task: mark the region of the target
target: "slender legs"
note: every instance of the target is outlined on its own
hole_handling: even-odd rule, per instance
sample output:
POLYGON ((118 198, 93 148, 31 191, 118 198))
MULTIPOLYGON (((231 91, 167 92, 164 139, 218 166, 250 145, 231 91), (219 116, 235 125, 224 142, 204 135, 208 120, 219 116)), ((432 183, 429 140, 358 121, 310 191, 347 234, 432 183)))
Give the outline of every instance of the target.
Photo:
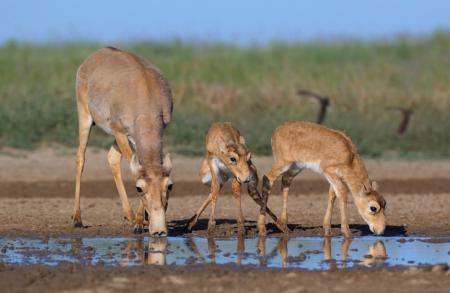
POLYGON ((216 221, 215 220, 215 213, 216 205, 218 197, 218 194, 221 188, 218 176, 219 176, 219 171, 217 167, 213 164, 211 160, 208 161, 208 162, 211 172, 212 177, 211 186, 211 207, 210 218, 208 224, 208 234, 212 234, 214 233, 216 221))
POLYGON ((208 197, 203 203, 201 206, 190 220, 189 220, 187 228, 186 227, 187 232, 191 232, 193 227, 196 223, 203 212, 210 203, 212 198, 212 194, 210 193, 208 196, 208 197))
POLYGON ((122 178, 121 173, 120 163, 122 155, 118 148, 118 147, 115 143, 110 149, 108 156, 108 161, 110 165, 116 186, 121 200, 124 213, 126 219, 130 221, 134 221, 134 215, 130 206, 127 195, 122 178))
MULTIPOLYGON (((272 187, 275 180, 283 173, 290 170, 288 169, 291 167, 290 163, 274 161, 271 169, 263 178, 262 194, 263 206, 261 207, 260 214, 258 220, 258 226, 259 234, 266 235, 266 231, 265 222, 266 224, 265 216, 267 209, 268 198, 272 187)), ((300 172, 301 169, 295 169, 295 173, 289 174, 290 182, 294 176, 300 172)), ((290 183, 285 186, 287 187, 286 192, 282 192, 286 195, 285 199, 286 209, 287 211, 287 194, 290 183)), ((287 225, 283 225, 280 221, 278 226, 281 226, 282 231, 287 232, 287 225)), ((287 212, 284 213, 285 221, 287 221, 287 212)))
POLYGON ((235 199, 236 209, 236 218, 238 225, 238 234, 243 235, 245 231, 244 224, 245 220, 243 214, 241 206, 241 184, 234 178, 233 177, 232 184, 232 192, 235 199))
POLYGON ((136 215, 134 231, 135 234, 140 234, 144 232, 144 225, 145 207, 142 198, 141 199, 136 215))
MULTIPOLYGON (((83 89, 79 89, 78 95, 79 95, 78 109, 79 127, 79 146, 77 151, 76 166, 76 175, 75 198, 74 208, 72 218, 75 227, 83 227, 81 218, 80 203, 80 193, 81 177, 83 170, 85 159, 85 153, 90 132, 93 122, 93 120, 88 110, 86 105, 83 101, 85 97, 83 89)), ((115 133, 116 142, 110 149, 108 156, 108 161, 110 165, 114 179, 122 204, 125 216, 128 220, 133 221, 134 217, 123 182, 121 174, 120 163, 122 155, 129 161, 131 160, 132 152, 127 139, 125 135, 120 133, 115 133)))
MULTIPOLYGON (((348 197, 348 189, 344 182, 333 172, 326 171, 325 175, 331 186, 334 190, 335 195, 339 198, 339 202, 341 221, 341 230, 346 238, 351 238, 352 236, 351 232, 349 228, 348 219, 347 203, 348 197)), ((324 225, 326 219, 327 221, 325 227, 329 226, 331 231, 331 216, 332 208, 334 201, 331 194, 329 196, 329 202, 326 214, 324 220, 324 225)))
POLYGON ((341 220, 341 230, 345 237, 347 238, 351 238, 352 236, 350 229, 349 230, 348 217, 347 202, 348 194, 344 185, 343 188, 339 187, 338 190, 343 193, 342 194, 339 199, 340 212, 341 220))
MULTIPOLYGON (((122 180, 120 175, 120 180, 121 184, 117 184, 116 176, 115 178, 116 184, 122 203, 125 212, 128 220, 133 221, 133 219, 137 219, 135 221, 134 233, 139 234, 144 232, 144 220, 146 213, 145 205, 141 199, 135 218, 131 208, 128 209, 129 205, 128 197, 124 188, 122 193, 121 190, 123 186, 122 180), (122 187, 118 186, 121 185, 122 187)), ((114 133, 117 145, 116 150, 120 152, 126 160, 130 165, 132 159, 133 151, 130 146, 128 139, 125 134, 118 132, 114 133)))
POLYGON ((281 189, 282 187, 283 204, 282 211, 280 219, 280 226, 284 229, 281 229, 285 232, 288 232, 288 226, 287 228, 288 218, 287 210, 288 200, 288 194, 290 186, 292 182, 292 181, 297 174, 301 172, 302 169, 291 166, 291 168, 286 171, 282 176, 282 184, 281 189))
MULTIPOLYGON (((202 178, 207 178, 209 172, 211 175, 211 191, 208 197, 194 215, 189 221, 186 227, 186 231, 190 232, 207 206, 212 202, 210 218, 208 224, 208 233, 210 234, 214 232, 215 224, 215 206, 221 186, 219 179, 219 170, 211 161, 205 160, 201 169, 201 174, 202 178)), ((287 225, 282 226, 275 215, 267 206, 267 194, 266 198, 262 197, 258 191, 258 177, 255 166, 250 162, 249 167, 251 171, 251 177, 248 183, 248 194, 261 208, 260 216, 258 220, 258 227, 261 234, 261 229, 263 229, 265 235, 265 214, 267 213, 272 218, 279 229, 287 233, 287 225)), ((236 208, 236 217, 238 225, 238 232, 241 236, 245 231, 244 223, 245 221, 242 211, 241 204, 241 185, 234 177, 231 184, 232 192, 235 200, 236 208)), ((290 180, 297 175, 300 169, 296 169, 289 173, 290 180)))
POLYGON ((198 219, 205 209, 211 202, 211 209, 210 218, 208 224, 208 234, 212 234, 215 229, 215 209, 219 191, 220 191, 221 187, 218 175, 219 169, 208 159, 208 163, 211 175, 211 189, 210 193, 208 197, 194 215, 189 221, 185 231, 191 232, 193 227, 197 223, 198 219))
POLYGON ((334 189, 330 184, 328 199, 328 204, 325 216, 323 222, 324 236, 331 236, 331 227, 332 213, 336 196, 336 192, 335 194, 334 189))
POLYGON ((86 107, 81 106, 83 105, 78 104, 79 136, 79 144, 76 157, 76 175, 75 198, 74 207, 72 216, 73 222, 74 227, 83 227, 81 216, 80 205, 80 194, 81 176, 83 171, 85 160, 85 153, 87 145, 91 127, 93 123, 93 120, 86 107))
MULTIPOLYGON (((257 172, 256 168, 250 160, 249 163, 249 168, 251 172, 250 179, 248 183, 247 184, 248 195, 261 207, 259 208, 263 208, 264 204, 264 202, 259 191, 258 190, 258 183, 259 181, 257 172)), ((280 226, 279 223, 277 216, 266 206, 266 212, 272 219, 279 229, 283 231, 283 227, 280 226)))

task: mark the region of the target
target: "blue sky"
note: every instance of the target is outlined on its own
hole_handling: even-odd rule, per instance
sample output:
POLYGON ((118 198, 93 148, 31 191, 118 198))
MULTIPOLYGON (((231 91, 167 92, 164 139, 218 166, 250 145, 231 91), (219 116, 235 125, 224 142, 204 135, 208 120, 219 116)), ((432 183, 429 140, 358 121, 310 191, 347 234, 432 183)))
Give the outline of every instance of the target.
POLYGON ((53 41, 90 40, 104 42, 146 40, 164 40, 176 38, 198 41, 217 41, 247 43, 264 43, 271 40, 302 41, 320 38, 370 39, 377 38, 388 38, 399 34, 422 35, 437 29, 450 29, 450 1, 436 0, 423 1, 411 0, 407 1, 393 0, 365 1, 361 0, 299 1, 288 0, 284 1, 242 0, 215 1, 199 0, 146 1, 66 0, 1 0, 0 5, 0 43, 11 40, 44 42, 53 41))

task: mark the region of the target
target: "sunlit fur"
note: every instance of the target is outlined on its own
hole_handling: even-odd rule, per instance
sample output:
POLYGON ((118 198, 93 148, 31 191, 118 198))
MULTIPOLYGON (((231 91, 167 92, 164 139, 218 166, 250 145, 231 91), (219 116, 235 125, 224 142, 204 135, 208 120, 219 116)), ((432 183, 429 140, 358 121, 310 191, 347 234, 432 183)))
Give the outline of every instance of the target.
POLYGON ((215 227, 215 210, 217 198, 220 190, 224 183, 231 179, 232 189, 236 204, 236 215, 238 223, 238 233, 244 234, 244 218, 241 207, 241 201, 240 196, 242 183, 248 183, 250 196, 260 205, 263 205, 257 188, 258 178, 256 173, 256 169, 251 161, 251 156, 245 144, 245 141, 239 130, 230 123, 215 123, 209 128, 206 139, 206 155, 201 165, 200 176, 203 183, 211 186, 211 191, 208 197, 196 213, 190 220, 187 226, 187 232, 191 231, 200 216, 206 207, 211 203, 211 213, 208 225, 208 232, 213 234, 215 227))
MULTIPOLYGON (((283 190, 283 209, 280 219, 281 225, 287 225, 287 200, 289 187, 292 180, 301 170, 308 168, 323 175, 330 184, 328 205, 324 221, 324 232, 326 236, 331 235, 331 217, 335 199, 339 198, 341 214, 341 230, 346 237, 352 237, 348 224, 347 205, 348 190, 350 191, 359 213, 368 224, 371 230, 377 234, 382 234, 385 229, 385 216, 384 212, 386 203, 383 197, 376 189, 376 185, 369 180, 367 172, 354 144, 344 133, 321 126, 317 124, 297 121, 284 123, 276 129, 272 137, 273 162, 271 170, 264 175, 262 196, 266 203, 273 182, 281 175, 283 176, 282 184, 283 190), (378 207, 377 212, 370 212, 369 205, 378 207)), ((258 224, 260 233, 265 233, 265 217, 261 214, 258 224)))
POLYGON ((114 135, 115 141, 109 152, 108 158, 123 207, 126 218, 132 222, 134 217, 122 179, 120 169, 120 163, 122 156, 131 164, 131 169, 144 193, 137 217, 139 221, 135 224, 140 228, 145 208, 150 211, 150 233, 157 235, 166 235, 167 231, 164 206, 168 204, 163 199, 168 185, 170 169, 163 164, 163 147, 162 143, 164 129, 171 120, 173 105, 169 84, 160 71, 148 61, 130 53, 114 48, 109 47, 98 50, 86 59, 78 68, 76 85, 79 132, 79 145, 77 155, 77 161, 75 203, 73 214, 74 225, 78 227, 82 226, 80 207, 80 183, 85 157, 85 152, 91 127, 95 124, 109 134, 114 135))

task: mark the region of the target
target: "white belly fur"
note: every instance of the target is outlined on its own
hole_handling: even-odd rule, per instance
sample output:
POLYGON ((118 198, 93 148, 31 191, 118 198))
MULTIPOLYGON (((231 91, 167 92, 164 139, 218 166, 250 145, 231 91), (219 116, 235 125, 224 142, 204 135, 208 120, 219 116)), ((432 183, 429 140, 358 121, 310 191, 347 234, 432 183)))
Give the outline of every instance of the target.
POLYGON ((302 162, 298 161, 296 162, 295 163, 295 167, 301 169, 308 169, 321 174, 323 173, 322 169, 320 167, 320 163, 319 161, 313 162, 302 162))
MULTIPOLYGON (((215 158, 213 160, 212 158, 212 163, 215 167, 218 172, 218 176, 220 184, 221 185, 222 185, 227 182, 229 178, 233 176, 230 170, 219 160, 215 158)), ((211 183, 212 178, 211 174, 211 170, 209 170, 202 178, 202 183, 205 184, 210 185, 211 183)))

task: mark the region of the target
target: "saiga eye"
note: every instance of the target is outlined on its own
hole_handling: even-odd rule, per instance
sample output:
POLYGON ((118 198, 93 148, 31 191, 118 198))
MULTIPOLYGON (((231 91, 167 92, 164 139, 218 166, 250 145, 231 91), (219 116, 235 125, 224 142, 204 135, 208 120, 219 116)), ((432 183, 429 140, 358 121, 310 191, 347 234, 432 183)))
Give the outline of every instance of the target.
POLYGON ((375 202, 371 202, 373 203, 370 203, 368 209, 369 207, 369 213, 374 214, 378 213, 379 212, 381 208, 379 204, 375 202))

